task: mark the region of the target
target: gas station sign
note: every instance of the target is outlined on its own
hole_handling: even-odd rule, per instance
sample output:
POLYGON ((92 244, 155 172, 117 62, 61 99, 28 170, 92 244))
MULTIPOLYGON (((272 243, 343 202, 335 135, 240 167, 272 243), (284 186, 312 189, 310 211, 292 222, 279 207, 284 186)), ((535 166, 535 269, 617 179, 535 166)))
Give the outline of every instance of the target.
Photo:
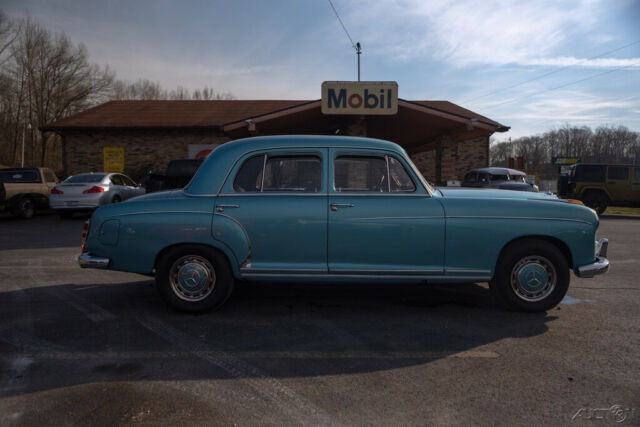
POLYGON ((398 105, 398 87, 397 82, 359 82, 337 81, 326 81, 322 83, 322 89, 321 110, 323 114, 335 114, 374 115, 392 115, 397 113, 398 105))

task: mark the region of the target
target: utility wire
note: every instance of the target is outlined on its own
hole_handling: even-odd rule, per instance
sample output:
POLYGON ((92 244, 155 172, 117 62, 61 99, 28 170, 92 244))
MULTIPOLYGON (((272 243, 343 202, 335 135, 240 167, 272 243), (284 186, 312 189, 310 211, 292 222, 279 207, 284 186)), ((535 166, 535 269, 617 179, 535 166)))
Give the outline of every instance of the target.
POLYGON ((351 44, 353 48, 357 50, 357 48, 350 35, 346 28, 337 11, 331 0, 328 0, 328 1, 336 16, 343 29, 351 44))
POLYGON ((531 79, 503 88, 485 94, 480 96, 462 101, 462 103, 466 103, 486 97, 494 94, 503 92, 510 89, 520 86, 524 84, 538 80, 553 74, 557 73, 566 69, 583 63, 590 60, 599 58, 640 43, 640 40, 638 40, 618 48, 581 60, 577 64, 569 65, 560 68, 531 79))
MULTIPOLYGON (((547 89, 530 94, 526 95, 526 99, 544 93, 562 88, 578 83, 582 82, 604 75, 617 71, 631 67, 639 66, 640 62, 638 63, 634 63, 619 67, 600 73, 584 78, 570 82, 548 89, 547 89)), ((491 108, 493 108, 514 102, 525 97, 518 97, 496 104, 490 105, 491 108)))

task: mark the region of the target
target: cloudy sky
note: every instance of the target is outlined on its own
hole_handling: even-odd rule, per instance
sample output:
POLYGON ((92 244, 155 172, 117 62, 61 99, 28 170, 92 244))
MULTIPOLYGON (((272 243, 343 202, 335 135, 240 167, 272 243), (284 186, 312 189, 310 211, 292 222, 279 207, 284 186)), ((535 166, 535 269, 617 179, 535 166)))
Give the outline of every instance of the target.
MULTIPOLYGON (((401 98, 412 100, 448 100, 512 127, 511 132, 497 135, 499 140, 542 132, 565 123, 595 127, 599 125, 623 125, 640 132, 640 0, 546 0, 526 1, 490 0, 468 1, 428 0, 332 0, 353 41, 363 44, 361 80, 397 80, 401 98)), ((175 0, 1 0, 0 8, 15 18, 28 14, 53 31, 67 33, 74 41, 86 44, 92 61, 110 66, 122 80, 151 79, 170 89, 180 85, 192 89, 209 86, 220 92, 230 92, 240 99, 319 99, 321 82, 327 80, 356 80, 356 54, 327 0, 175 0)))

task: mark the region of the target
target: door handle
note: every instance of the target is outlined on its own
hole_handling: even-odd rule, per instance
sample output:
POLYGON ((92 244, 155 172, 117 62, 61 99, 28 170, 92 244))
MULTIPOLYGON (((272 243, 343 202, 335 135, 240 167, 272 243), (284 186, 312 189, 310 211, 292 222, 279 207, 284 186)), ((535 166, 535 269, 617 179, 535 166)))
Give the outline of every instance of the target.
POLYGON ((224 209, 227 208, 239 208, 240 206, 236 204, 222 204, 216 206, 216 211, 220 213, 224 212, 224 209))
POLYGON ((354 205, 350 203, 332 203, 330 206, 332 211, 336 211, 341 207, 354 207, 354 205))

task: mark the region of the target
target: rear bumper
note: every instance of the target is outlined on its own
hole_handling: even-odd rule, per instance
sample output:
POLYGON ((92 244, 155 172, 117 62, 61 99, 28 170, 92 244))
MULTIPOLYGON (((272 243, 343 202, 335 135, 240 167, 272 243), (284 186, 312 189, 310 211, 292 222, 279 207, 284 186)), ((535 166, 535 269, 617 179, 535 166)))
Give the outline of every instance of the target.
POLYGON ((81 254, 78 258, 78 262, 81 268, 89 268, 104 269, 108 268, 110 262, 109 258, 103 257, 96 257, 87 252, 81 254))
POLYGON ((590 278, 607 272, 609 268, 609 262, 606 257, 608 248, 608 239, 603 238, 598 241, 596 248, 596 257, 595 262, 590 264, 579 267, 576 272, 576 276, 583 278, 590 278))

